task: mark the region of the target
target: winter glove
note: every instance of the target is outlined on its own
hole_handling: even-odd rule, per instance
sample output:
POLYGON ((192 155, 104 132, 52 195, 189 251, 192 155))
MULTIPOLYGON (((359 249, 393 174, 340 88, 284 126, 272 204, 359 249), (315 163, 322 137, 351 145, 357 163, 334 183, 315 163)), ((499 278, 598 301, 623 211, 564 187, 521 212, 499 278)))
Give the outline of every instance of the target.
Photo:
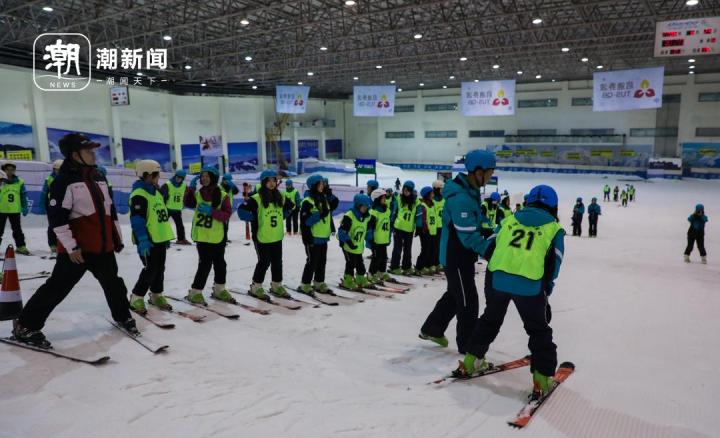
POLYGON ((198 175, 194 177, 193 178, 190 183, 190 187, 193 188, 195 188, 199 179, 199 175, 198 175))
POLYGON ((29 209, 27 205, 26 205, 22 207, 22 214, 23 216, 27 216, 29 212, 29 209))
POLYGON ((311 227, 312 226, 317 223, 322 219, 319 213, 314 213, 308 217, 306 221, 306 225, 311 227))
POLYGON ((149 256, 151 248, 152 248, 152 243, 146 238, 144 239, 140 238, 137 244, 137 251, 139 255, 141 258, 145 258, 149 256))
POLYGON ((252 221, 253 217, 253 214, 249 211, 242 208, 237 208, 237 213, 240 219, 247 222, 252 221))
POLYGON ((198 212, 206 216, 210 216, 212 214, 212 210, 213 210, 211 205, 206 203, 202 203, 198 208, 198 212))

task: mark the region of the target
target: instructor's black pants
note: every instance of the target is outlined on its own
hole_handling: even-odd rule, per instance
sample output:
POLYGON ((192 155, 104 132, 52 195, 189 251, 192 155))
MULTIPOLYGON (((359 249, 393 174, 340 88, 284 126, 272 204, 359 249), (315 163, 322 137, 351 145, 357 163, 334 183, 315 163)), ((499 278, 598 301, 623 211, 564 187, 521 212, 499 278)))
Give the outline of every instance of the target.
POLYGON ((199 290, 205 289, 204 288, 211 269, 214 269, 214 284, 225 284, 227 271, 226 262, 224 257, 225 253, 226 242, 222 241, 219 243, 196 242, 196 246, 199 258, 197 270, 191 288, 199 290))
POLYGON ((181 241, 186 239, 185 235, 185 231, 182 216, 182 211, 176 210, 168 210, 169 216, 173 219, 176 228, 177 240, 181 241))
POLYGON ((298 221, 299 219, 299 210, 294 208, 285 220, 286 222, 286 234, 297 233, 299 229, 298 221))
POLYGON ((164 276, 166 260, 167 248, 165 243, 161 243, 153 245, 148 256, 139 258, 143 264, 143 268, 140 273, 137 281, 132 291, 133 294, 139 296, 145 296, 148 290, 157 294, 164 292, 164 276))
POLYGON ((553 342, 552 331, 548 322, 547 298, 544 293, 532 296, 523 296, 497 291, 492 288, 492 274, 486 273, 485 292, 486 306, 483 314, 477 322, 471 338, 467 346, 467 352, 479 357, 484 357, 492 343, 498 334, 503 323, 509 303, 513 302, 523 322, 525 330, 529 337, 528 347, 531 353, 531 370, 536 370, 546 376, 553 376, 557 365, 557 359, 556 346, 553 342))
POLYGON ((53 228, 49 225, 48 224, 47 232, 47 236, 48 246, 51 247, 56 247, 57 245, 57 239, 56 235, 53 230, 53 228))
POLYGON ((372 243, 372 253, 371 260, 369 268, 369 273, 373 275, 379 272, 384 273, 387 269, 387 260, 388 262, 387 249, 390 244, 376 244, 372 243))
POLYGON ((12 231, 12 235, 15 242, 17 248, 22 247, 26 245, 25 241, 25 237, 22 230, 21 223, 21 217, 20 213, 0 213, 0 241, 4 233, 6 222, 9 219, 12 231))
POLYGON ((687 234, 687 246, 684 255, 690 255, 693 249, 695 243, 697 243, 698 250, 701 256, 706 256, 706 252, 704 244, 704 234, 687 234))
POLYGON ((283 279, 283 259, 282 239, 280 241, 272 243, 261 243, 256 241, 255 244, 258 260, 254 271, 253 278, 254 283, 263 284, 267 270, 271 268, 271 282, 281 283, 283 279))
POLYGON ((597 224, 598 220, 599 219, 590 217, 589 220, 589 235, 592 236, 597 236, 597 224))
POLYGON ((325 280, 325 271, 327 259, 327 244, 318 245, 316 244, 306 244, 305 247, 306 256, 307 256, 305 265, 302 276, 302 284, 310 284, 313 280, 319 283, 323 283, 325 280))
POLYGON ((404 270, 409 270, 412 266, 412 250, 413 232, 408 232, 395 229, 394 234, 394 243, 391 260, 390 269, 396 269, 400 267, 404 270), (401 254, 402 256, 402 265, 401 262, 401 254))
POLYGON ((475 280, 475 259, 463 261, 459 266, 445 266, 445 273, 447 281, 447 290, 436 304, 434 308, 427 318, 421 329, 424 334, 436 337, 442 337, 453 317, 457 317, 457 327, 456 340, 459 352, 463 354, 467 351, 466 347, 476 323, 479 310, 478 295, 475 280))
POLYGON ((23 327, 33 330, 40 330, 55 307, 61 303, 87 271, 90 271, 99 282, 111 311, 113 320, 123 322, 130 318, 129 304, 127 298, 127 290, 122 278, 118 277, 118 267, 114 253, 92 254, 83 254, 84 264, 74 264, 66 253, 59 253, 52 274, 28 301, 19 318, 19 322, 23 327))

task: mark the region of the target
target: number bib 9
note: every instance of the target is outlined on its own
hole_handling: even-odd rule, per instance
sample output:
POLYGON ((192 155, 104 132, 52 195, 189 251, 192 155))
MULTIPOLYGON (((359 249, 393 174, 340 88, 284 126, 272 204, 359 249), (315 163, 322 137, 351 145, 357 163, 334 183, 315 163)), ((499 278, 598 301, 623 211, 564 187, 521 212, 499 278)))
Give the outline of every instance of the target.
POLYGON ((21 186, 23 183, 23 179, 19 179, 14 183, 10 183, 6 182, 2 187, 0 194, 0 213, 8 213, 12 214, 21 212, 21 186))
POLYGON ((533 280, 540 280, 544 274, 545 257, 557 232, 561 230, 561 226, 556 222, 550 222, 541 226, 524 226, 513 215, 503 220, 500 224, 501 228, 496 237, 496 247, 487 269, 492 272, 500 270, 507 273, 524 277, 533 280))

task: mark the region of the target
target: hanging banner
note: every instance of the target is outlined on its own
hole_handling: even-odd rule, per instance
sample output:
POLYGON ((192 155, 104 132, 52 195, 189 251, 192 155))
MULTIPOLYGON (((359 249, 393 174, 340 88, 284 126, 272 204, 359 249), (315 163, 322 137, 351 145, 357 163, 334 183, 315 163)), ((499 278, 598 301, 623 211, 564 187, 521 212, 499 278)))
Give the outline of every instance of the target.
POLYGON ((396 90, 395 86, 354 86, 353 97, 354 102, 353 113, 355 117, 390 117, 394 116, 395 99, 396 90))
POLYGON ((308 86, 276 86, 276 113, 295 114, 302 114, 306 113, 310 87, 308 86))
POLYGON ((516 84, 515 80, 497 80, 498 81, 463 82, 461 89, 461 106, 463 115, 468 116, 513 115, 515 112, 515 94, 516 84))
POLYGON ((222 139, 222 135, 209 135, 203 136, 199 136, 200 152, 201 156, 206 157, 218 157, 223 156, 222 139))
POLYGON ((593 86, 593 111, 623 111, 627 110, 659 108, 662 104, 663 79, 664 67, 649 68, 608 72, 594 73, 593 86))

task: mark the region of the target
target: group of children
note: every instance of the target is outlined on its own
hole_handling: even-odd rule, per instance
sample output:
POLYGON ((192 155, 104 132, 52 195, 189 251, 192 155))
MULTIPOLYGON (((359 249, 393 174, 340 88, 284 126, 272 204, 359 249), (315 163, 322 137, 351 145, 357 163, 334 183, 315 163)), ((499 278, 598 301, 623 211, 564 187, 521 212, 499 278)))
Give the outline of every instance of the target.
MULTIPOLYGON (((620 201, 623 207, 628 207, 628 202, 632 202, 635 200, 636 192, 634 185, 626 184, 626 188, 621 191, 617 185, 612 189, 613 197, 613 202, 617 202, 620 201)), ((610 186, 606 184, 603 189, 604 199, 605 202, 609 202, 611 190, 610 186)))

